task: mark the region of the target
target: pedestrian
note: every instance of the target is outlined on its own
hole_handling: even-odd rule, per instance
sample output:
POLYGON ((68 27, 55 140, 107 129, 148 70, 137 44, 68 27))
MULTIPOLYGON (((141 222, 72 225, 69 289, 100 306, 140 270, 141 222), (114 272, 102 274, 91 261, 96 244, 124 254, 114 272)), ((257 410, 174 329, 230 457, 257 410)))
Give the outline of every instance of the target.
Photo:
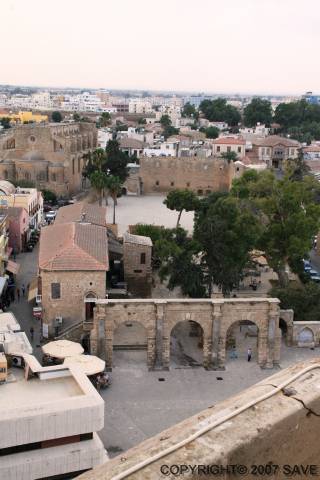
POLYGON ((32 342, 34 338, 34 329, 32 326, 30 329, 30 334, 32 342))
POLYGON ((22 294, 22 296, 25 297, 25 290, 26 292, 25 286, 23 283, 21 288, 22 294))
POLYGON ((18 287, 16 293, 17 291, 17 300, 19 303, 20 299, 20 290, 18 287))
POLYGON ((252 351, 251 348, 248 348, 247 353, 247 359, 249 363, 251 360, 252 355, 252 351))

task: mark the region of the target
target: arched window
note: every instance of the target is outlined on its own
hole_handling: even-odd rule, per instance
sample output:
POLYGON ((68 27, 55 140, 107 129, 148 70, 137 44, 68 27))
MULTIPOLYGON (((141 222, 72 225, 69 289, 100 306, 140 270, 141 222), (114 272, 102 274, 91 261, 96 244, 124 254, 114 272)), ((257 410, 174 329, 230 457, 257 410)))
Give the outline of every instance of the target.
POLYGON ((75 172, 75 160, 73 157, 72 162, 72 173, 74 176, 75 172))
POLYGON ((80 173, 81 167, 81 159, 79 156, 78 161, 78 173, 80 173))

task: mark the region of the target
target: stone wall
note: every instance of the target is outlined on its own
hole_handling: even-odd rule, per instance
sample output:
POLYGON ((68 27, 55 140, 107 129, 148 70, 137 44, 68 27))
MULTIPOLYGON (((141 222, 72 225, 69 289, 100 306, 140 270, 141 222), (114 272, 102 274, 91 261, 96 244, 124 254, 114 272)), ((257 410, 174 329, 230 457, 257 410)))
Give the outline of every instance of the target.
POLYGON ((105 298, 106 290, 106 274, 102 271, 93 272, 87 271, 80 272, 76 271, 57 271, 53 272, 41 271, 40 270, 43 313, 43 323, 49 324, 49 334, 53 336, 55 319, 58 315, 63 317, 63 329, 70 325, 80 321, 85 321, 85 305, 84 300, 87 294, 91 293, 100 298, 105 298), (51 299, 51 283, 60 283, 61 287, 61 299, 51 299))
POLYGON ((78 478, 82 480, 102 480, 116 478, 125 478, 129 480, 156 480, 167 478, 181 478, 185 479, 208 478, 248 479, 265 478, 280 480, 287 478, 316 478, 319 474, 319 447, 318 442, 320 423, 320 364, 315 360, 298 364, 281 371, 244 391, 215 405, 151 438, 78 478), (175 476, 174 469, 170 472, 169 468, 176 465, 189 466, 240 465, 241 470, 235 470, 235 474, 225 472, 220 475, 197 475, 189 468, 180 475, 175 476), (309 471, 304 475, 301 470, 301 464, 306 468, 311 465, 316 465, 317 476, 309 471), (260 473, 254 469, 253 465, 262 465, 260 473), (300 473, 293 470, 295 465, 300 467, 300 473), (200 435, 195 435, 202 429, 206 430, 200 435), (136 472, 127 472, 131 467, 136 472), (172 446, 171 454, 167 451, 172 446), (158 454, 158 459, 151 460, 158 454), (146 462, 143 467, 140 462, 146 462))
POLYGON ((145 245, 136 243, 132 243, 124 241, 123 246, 123 254, 124 276, 125 282, 127 282, 129 292, 135 296, 144 298, 151 296, 152 278, 151 256, 152 252, 152 246, 145 245), (141 263, 141 254, 145 254, 145 264, 141 263))
POLYGON ((309 348, 313 348, 320 345, 320 321, 297 321, 293 323, 292 344, 301 347, 309 348))
POLYGON ((81 123, 33 124, 21 125, 13 128, 0 138, 0 179, 30 180, 39 188, 48 188, 54 191, 59 195, 67 195, 77 193, 82 187, 82 171, 85 161, 82 155, 97 147, 97 131, 94 124, 82 122, 81 123))
POLYGON ((246 298, 244 299, 219 299, 175 300, 164 299, 152 300, 97 300, 94 312, 94 326, 91 332, 91 353, 99 354, 100 337, 99 330, 104 323, 104 348, 107 369, 112 370, 113 340, 113 333, 119 322, 138 322, 147 329, 148 356, 148 369, 168 369, 170 365, 170 333, 177 323, 184 321, 195 321, 203 330, 203 364, 205 368, 225 369, 226 339, 228 329, 238 321, 252 321, 258 328, 258 363, 263 368, 272 368, 280 362, 281 331, 279 327, 279 300, 270 298, 246 298))
POLYGON ((234 167, 232 161, 230 164, 226 161, 213 157, 201 158, 203 157, 141 157, 139 161, 140 163, 140 169, 139 176, 141 180, 141 189, 143 194, 154 193, 165 193, 173 189, 182 189, 189 188, 200 195, 209 193, 212 191, 225 191, 229 190, 234 174, 234 167))

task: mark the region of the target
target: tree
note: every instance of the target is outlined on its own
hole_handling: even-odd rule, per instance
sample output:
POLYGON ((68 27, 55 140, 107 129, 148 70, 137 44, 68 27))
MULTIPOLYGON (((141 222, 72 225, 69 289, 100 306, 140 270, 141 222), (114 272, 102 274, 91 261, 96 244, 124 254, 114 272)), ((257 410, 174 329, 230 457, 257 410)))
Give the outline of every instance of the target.
POLYGON ((99 206, 102 206, 102 201, 104 190, 107 187, 108 183, 108 177, 106 173, 98 170, 97 170, 90 174, 90 181, 93 188, 98 192, 99 198, 99 206))
POLYGON ((85 164, 82 172, 82 176, 85 178, 89 178, 91 174, 95 171, 104 171, 107 160, 106 153, 102 148, 98 148, 91 152, 92 151, 90 151, 82 156, 85 160, 85 164))
POLYGON ((161 124, 163 128, 164 128, 168 127, 172 125, 172 122, 169 115, 165 114, 161 116, 160 121, 161 124))
POLYGON ((250 263, 250 251, 254 248, 259 232, 259 225, 253 214, 249 211, 241 208, 236 199, 227 194, 215 193, 202 200, 198 209, 195 213, 194 234, 194 239, 199 245, 200 259, 209 297, 212 293, 212 288, 214 284, 221 288, 223 295, 227 295, 238 286, 243 274, 243 270, 250 263))
POLYGON ((113 224, 115 224, 115 212, 117 201, 117 197, 121 191, 122 183, 120 178, 112 175, 108 176, 107 177, 106 183, 106 187, 108 190, 109 194, 111 197, 113 201, 113 224))
POLYGON ((218 128, 213 126, 209 126, 209 127, 204 129, 203 131, 205 134, 207 138, 214 139, 219 137, 220 132, 218 128))
POLYGON ((161 266, 159 272, 160 280, 168 279, 168 290, 172 290, 179 285, 183 294, 193 298, 202 298, 206 296, 206 289, 204 285, 204 281, 202 269, 197 259, 198 246, 194 240, 188 236, 185 230, 180 227, 173 230, 173 238, 170 240, 164 239, 156 241, 155 247, 158 255, 161 260, 161 266))
POLYGON ((51 117, 52 121, 56 123, 60 123, 63 119, 62 114, 58 111, 53 111, 51 117))
POLYGON ((121 151, 119 147, 119 143, 115 140, 109 140, 106 147, 106 161, 103 168, 105 172, 109 175, 115 176, 119 178, 123 184, 127 178, 129 174, 127 165, 129 161, 128 155, 121 151))
POLYGON ((207 120, 212 121, 220 121, 227 122, 231 126, 236 126, 240 122, 241 118, 239 111, 232 105, 228 105, 226 99, 222 98, 212 100, 206 100, 202 101, 200 105, 200 109, 204 115, 207 120))
POLYGON ((76 112, 74 113, 73 114, 73 119, 75 122, 79 122, 81 119, 80 115, 76 112))
POLYGON ((99 122, 98 122, 101 127, 106 127, 106 126, 110 125, 111 121, 111 117, 110 113, 106 112, 103 112, 100 117, 99 122))
POLYGON ((188 211, 194 211, 198 204, 198 199, 193 191, 187 189, 183 190, 176 189, 169 192, 166 198, 163 203, 171 210, 175 210, 179 212, 177 220, 176 228, 178 228, 183 210, 188 211))
POLYGON ((185 117, 191 117, 195 116, 196 112, 195 106, 190 104, 190 102, 187 102, 184 106, 182 110, 182 116, 185 117))
POLYGON ((259 122, 263 124, 270 125, 272 121, 272 111, 271 102, 257 97, 252 99, 252 101, 245 107, 244 112, 244 124, 249 127, 253 127, 259 122))
POLYGON ((236 152, 234 151, 231 151, 227 152, 222 152, 220 157, 228 161, 228 163, 237 161, 238 157, 236 152))
POLYGON ((279 287, 273 287, 269 293, 272 297, 279 298, 280 302, 280 308, 285 309, 294 309, 294 316, 296 321, 318 321, 320 308, 320 286, 310 280, 308 283, 304 284, 297 282, 290 283, 287 287, 283 288, 279 287))
POLYGON ((238 179, 234 180, 231 194, 238 198, 243 208, 253 212, 261 227, 261 232, 256 245, 259 250, 263 251, 270 266, 278 274, 280 287, 287 287, 289 283, 287 268, 288 264, 294 272, 299 273, 299 266, 312 247, 312 240, 315 234, 319 231, 320 207, 315 201, 319 191, 319 184, 312 178, 308 176, 299 181, 292 180, 288 174, 282 179, 277 179, 271 171, 258 172, 247 171, 238 179))
POLYGON ((42 189, 41 191, 42 193, 44 202, 47 202, 53 204, 51 205, 55 205, 57 202, 57 197, 55 193, 53 191, 45 189, 42 189))

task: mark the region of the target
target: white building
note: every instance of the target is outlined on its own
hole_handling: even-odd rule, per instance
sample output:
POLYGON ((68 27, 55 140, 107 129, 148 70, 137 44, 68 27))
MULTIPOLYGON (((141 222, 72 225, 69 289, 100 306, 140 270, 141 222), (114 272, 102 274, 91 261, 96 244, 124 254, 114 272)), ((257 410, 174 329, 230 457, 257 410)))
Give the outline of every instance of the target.
POLYGON ((7 381, 0 385, 0 456, 0 478, 4 480, 50 480, 50 478, 69 478, 104 463, 108 459, 103 445, 96 432, 104 427, 104 402, 87 377, 79 368, 62 365, 42 367, 33 355, 24 354, 25 372, 20 368, 11 368, 7 381))
POLYGON ((151 113, 152 111, 152 105, 150 101, 142 99, 130 99, 129 102, 129 113, 136 114, 144 114, 151 113))
POLYGON ((158 145, 157 145, 152 148, 144 148, 143 151, 143 156, 151 157, 166 156, 176 157, 178 156, 179 148, 179 142, 177 141, 173 141, 171 142, 163 142, 158 145))
POLYGON ((231 152, 236 153, 238 159, 245 157, 245 153, 246 141, 241 137, 224 136, 226 137, 220 137, 212 141, 213 147, 213 152, 214 156, 222 156, 223 152, 225 154, 231 152))
POLYGON ((112 140, 112 132, 111 132, 106 128, 102 128, 98 129, 98 142, 99 148, 101 148, 105 149, 107 144, 109 140, 112 140))

